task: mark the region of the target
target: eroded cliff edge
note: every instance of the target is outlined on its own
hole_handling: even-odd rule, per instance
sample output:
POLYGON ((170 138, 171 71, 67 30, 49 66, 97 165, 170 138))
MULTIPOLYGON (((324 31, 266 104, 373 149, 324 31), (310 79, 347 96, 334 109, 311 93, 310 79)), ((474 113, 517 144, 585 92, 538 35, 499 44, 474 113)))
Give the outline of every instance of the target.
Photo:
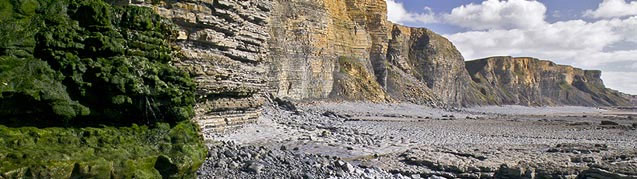
MULTIPOLYGON (((620 105, 626 101, 604 86, 598 76, 589 71, 585 78, 593 87, 588 92, 559 89, 559 80, 537 80, 528 82, 530 87, 519 91, 517 86, 503 87, 493 82, 507 81, 507 75, 491 75, 494 81, 476 81, 476 63, 465 63, 462 55, 449 40, 425 28, 411 28, 388 22, 385 0, 261 0, 257 1, 235 0, 193 0, 187 1, 121 2, 153 7, 161 15, 170 19, 179 26, 179 37, 176 45, 180 47, 183 55, 177 64, 190 72, 198 84, 197 102, 195 119, 204 130, 215 130, 255 121, 268 95, 295 100, 331 100, 389 102, 408 102, 437 107, 462 106, 497 104, 546 105, 620 105), (558 85, 547 85, 554 82, 558 85), (535 96, 528 99, 524 96, 535 96)), ((516 70, 501 63, 493 63, 494 68, 501 69, 502 73, 516 70)), ((528 69, 543 68, 531 66, 541 64, 531 63, 528 69)))
POLYGON ((601 78, 601 71, 595 70, 584 70, 570 66, 556 64, 550 61, 536 59, 534 58, 493 57, 482 59, 466 62, 466 67, 480 92, 479 95, 481 101, 487 104, 514 104, 534 106, 553 105, 603 106, 620 106, 629 105, 629 101, 622 93, 605 87, 601 78))
POLYGON ((270 65, 268 73, 271 80, 270 85, 278 96, 299 100, 306 99, 333 99, 375 101, 397 101, 438 106, 504 105, 508 104, 538 106, 552 105, 610 106, 626 105, 628 100, 619 92, 606 88, 601 80, 599 71, 585 70, 530 58, 495 57, 483 60, 466 62, 462 55, 449 40, 427 29, 406 27, 387 21, 385 0, 350 0, 346 1, 334 0, 313 1, 291 0, 274 0, 270 26, 269 55, 270 65), (343 78, 341 74, 351 67, 342 65, 342 58, 348 58, 360 67, 358 78, 343 78), (369 77, 376 78, 374 82, 369 77), (366 85, 366 89, 359 86, 366 85))
POLYGON ((380 0, 356 0, 292 1, 274 0, 271 18, 269 47, 271 68, 268 73, 272 80, 271 84, 276 90, 277 96, 295 99, 322 99, 327 98, 351 100, 382 101, 403 101, 434 106, 466 104, 467 98, 466 91, 472 81, 464 68, 463 58, 459 51, 445 38, 426 29, 404 27, 387 21, 386 1, 380 0), (343 67, 339 62, 344 57, 356 62, 373 80, 365 78, 355 79, 338 77, 343 67), (370 85, 368 89, 358 90, 351 80, 361 80, 370 85))

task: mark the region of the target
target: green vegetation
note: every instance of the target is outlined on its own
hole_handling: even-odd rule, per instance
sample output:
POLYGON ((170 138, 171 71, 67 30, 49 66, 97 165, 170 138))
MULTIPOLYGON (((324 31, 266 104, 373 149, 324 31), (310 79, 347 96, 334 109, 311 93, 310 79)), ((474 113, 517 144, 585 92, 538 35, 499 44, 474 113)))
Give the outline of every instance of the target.
POLYGON ((130 6, 122 7, 112 7, 107 3, 97 0, 72 0, 68 1, 48 0, 13 0, 0 3, 1 13, 11 15, 3 16, 0 28, 0 78, 0 105, 6 107, 15 106, 19 107, 14 109, 3 108, 0 115, 13 123, 22 120, 55 120, 67 123, 98 124, 118 124, 166 122, 174 123, 191 118, 193 114, 194 94, 195 84, 185 72, 179 70, 171 65, 175 50, 170 44, 175 37, 174 27, 148 8, 130 6))
MULTIPOLYGON (((63 85, 59 81, 62 75, 58 75, 52 70, 48 66, 44 61, 32 59, 18 59, 14 57, 0 57, 1 62, 0 65, 0 80, 0 89, 3 93, 0 96, 0 115, 14 114, 19 111, 28 112, 32 114, 44 114, 42 113, 53 114, 66 118, 70 118, 78 115, 86 115, 89 113, 88 109, 75 101, 71 100, 63 85), (47 103, 40 102, 45 100, 47 103)), ((22 122, 23 124, 29 122, 33 124, 37 123, 46 125, 48 121, 28 120, 22 122)), ((16 117, 20 118, 25 116, 17 115, 16 117)))
POLYGON ((563 90, 568 90, 572 88, 572 86, 565 81, 561 81, 559 84, 560 89, 563 90))
POLYGON ((349 57, 346 57, 342 56, 338 58, 338 63, 340 68, 340 72, 343 73, 348 73, 349 70, 350 72, 353 68, 357 67, 360 68, 364 68, 361 63, 356 61, 353 59, 349 57))
POLYGON ((0 0, 0 178, 193 178, 196 170, 204 161, 206 150, 197 131, 198 127, 188 120, 193 116, 195 84, 188 74, 172 65, 177 49, 170 44, 176 38, 175 27, 169 20, 161 18, 149 8, 132 6, 116 7, 100 0, 0 0))
POLYGON ((134 125, 130 127, 72 128, 50 128, 40 129, 33 127, 10 128, 0 125, 0 178, 163 178, 194 178, 195 171, 203 162, 207 153, 200 137, 197 132, 198 127, 188 122, 181 122, 172 128, 166 123, 160 123, 152 128, 134 125))

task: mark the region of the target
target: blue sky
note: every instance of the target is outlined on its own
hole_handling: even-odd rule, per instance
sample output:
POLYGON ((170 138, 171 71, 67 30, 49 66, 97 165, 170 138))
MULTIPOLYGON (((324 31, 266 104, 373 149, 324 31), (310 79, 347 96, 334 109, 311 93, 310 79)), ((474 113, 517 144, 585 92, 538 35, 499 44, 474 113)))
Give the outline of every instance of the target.
POLYGON ((534 57, 587 69, 598 69, 604 71, 602 76, 607 86, 628 93, 637 94, 637 0, 483 0, 387 0, 389 20, 399 24, 415 27, 425 27, 443 35, 453 42, 467 60, 482 58, 490 56, 517 56, 534 57))
MULTIPOLYGON (((540 0, 547 8, 547 21, 552 22, 568 20, 579 19, 585 10, 596 8, 603 0, 540 0)), ((454 8, 471 3, 480 4, 483 0, 396 0, 396 1, 404 4, 405 9, 411 12, 416 12, 425 13, 425 7, 429 7, 434 13, 442 13, 449 12, 454 8)), ((409 22, 403 25, 407 25, 417 27, 426 27, 440 33, 454 33, 464 30, 461 28, 438 23, 432 24, 426 24, 415 22, 409 22)))

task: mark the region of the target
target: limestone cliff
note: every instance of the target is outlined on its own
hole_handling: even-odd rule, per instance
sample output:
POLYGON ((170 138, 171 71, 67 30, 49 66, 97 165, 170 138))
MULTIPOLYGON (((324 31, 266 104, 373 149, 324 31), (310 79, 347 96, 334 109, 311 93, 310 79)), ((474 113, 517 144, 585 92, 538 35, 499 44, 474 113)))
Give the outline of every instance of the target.
POLYGON ((338 98, 351 99, 350 96, 366 96, 367 99, 355 98, 360 100, 383 101, 385 97, 381 95, 356 95, 354 89, 349 89, 349 93, 342 97, 341 88, 335 91, 335 87, 347 86, 338 83, 352 83, 345 80, 335 80, 335 71, 339 71, 338 58, 347 57, 356 60, 365 67, 367 72, 372 74, 378 85, 369 88, 381 87, 377 91, 382 91, 395 100, 438 106, 444 104, 463 105, 465 91, 470 82, 468 73, 464 70, 463 57, 448 40, 426 29, 404 27, 387 21, 386 12, 386 2, 382 0, 330 0, 316 1, 294 0, 275 0, 270 23, 270 71, 271 83, 278 96, 299 100, 304 99, 338 98))
MULTIPOLYGON (((134 4, 151 7, 162 16, 172 20, 178 26, 179 36, 176 44, 180 49, 181 59, 175 63, 191 73, 197 84, 197 103, 195 107, 195 120, 204 131, 221 129, 255 121, 260 114, 260 109, 265 100, 264 95, 268 90, 267 85, 266 70, 267 40, 269 36, 267 28, 271 6, 270 0, 200 0, 178 1, 133 1, 134 4)), ((121 3, 132 3, 124 1, 121 3)))
MULTIPOLYGON (((453 105, 462 105, 467 103, 473 96, 468 92, 470 85, 470 77, 464 67, 464 58, 451 42, 445 38, 427 29, 421 28, 411 28, 398 25, 393 25, 387 56, 389 62, 392 66, 396 66, 399 70, 407 74, 391 79, 396 83, 407 77, 414 77, 417 81, 426 85, 426 87, 432 90, 434 95, 438 97, 442 103, 453 105)), ((402 89, 389 87, 389 91, 400 91, 403 93, 409 93, 402 89)), ((418 88, 425 88, 423 85, 418 88)))
MULTIPOLYGON (((373 74, 372 64, 369 60, 373 43, 371 34, 367 29, 367 24, 365 20, 367 12, 377 12, 379 17, 383 15, 384 9, 370 10, 364 8, 385 8, 382 4, 369 5, 368 3, 360 2, 336 0, 313 1, 297 0, 274 0, 270 26, 271 37, 269 41, 271 66, 269 75, 272 80, 271 86, 275 88, 278 96, 294 99, 318 99, 330 97, 334 86, 341 86, 335 83, 334 72, 339 70, 338 59, 344 57, 357 61, 365 66, 366 71, 373 74)), ((386 19, 378 17, 379 21, 386 19)))
POLYGON ((593 106, 607 106, 628 105, 629 101, 618 92, 605 87, 601 79, 601 71, 593 70, 584 70, 564 65, 558 65, 552 62, 533 58, 492 57, 489 58, 466 62, 466 67, 469 72, 479 91, 480 100, 486 104, 514 104, 535 106, 544 105, 570 105, 593 106))
POLYGON ((489 69, 482 69, 482 60, 465 64, 463 56, 449 40, 427 29, 406 27, 387 21, 385 0, 325 0, 317 1, 295 0, 274 0, 269 29, 271 37, 268 43, 270 49, 269 68, 270 85, 277 96, 299 100, 306 99, 323 99, 327 98, 347 100, 390 101, 399 101, 438 106, 464 106, 488 104, 555 105, 624 105, 626 100, 615 92, 604 87, 598 71, 586 71, 537 60, 529 60, 524 63, 500 63, 490 62, 489 69), (340 60, 343 56, 351 59, 365 68, 364 73, 356 78, 343 78, 340 60), (360 83, 369 77, 370 73, 377 83, 360 83), (484 73, 486 80, 480 81, 480 75, 484 73), (368 84, 364 89, 360 86, 364 84, 368 84))
MULTIPOLYGON (((409 102, 434 106, 463 106, 479 104, 516 104, 533 105, 556 104, 587 105, 597 104, 604 105, 622 104, 603 85, 594 72, 587 72, 581 77, 587 80, 584 86, 573 84, 580 92, 570 91, 544 85, 517 90, 514 85, 504 88, 481 81, 475 82, 469 73, 476 74, 478 70, 466 69, 463 57, 450 41, 428 29, 404 27, 388 21, 385 0, 244 0, 128 1, 118 0, 122 2, 151 7, 161 15, 170 19, 179 26, 179 37, 176 45, 181 48, 182 57, 177 64, 190 72, 198 84, 196 115, 195 119, 204 130, 214 130, 255 121, 267 94, 297 100, 329 99, 336 100, 357 100, 379 102, 409 102), (532 94, 530 99, 523 98, 528 94, 532 94)), ((492 80, 503 78, 510 77, 494 75, 492 80)))

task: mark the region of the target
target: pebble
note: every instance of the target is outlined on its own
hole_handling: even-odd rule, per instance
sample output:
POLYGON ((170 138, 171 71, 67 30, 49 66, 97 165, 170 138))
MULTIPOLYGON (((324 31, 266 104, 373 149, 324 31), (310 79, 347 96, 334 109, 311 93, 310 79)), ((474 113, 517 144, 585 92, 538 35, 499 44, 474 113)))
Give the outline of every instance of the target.
MULTIPOLYGON (((372 148, 379 145, 397 147, 405 147, 415 142, 424 146, 449 146, 459 144, 474 145, 490 145, 505 146, 510 143, 521 144, 529 143, 547 146, 572 142, 571 136, 575 133, 581 142, 600 141, 615 141, 624 137, 610 136, 600 131, 610 131, 602 126, 600 130, 593 128, 602 121, 592 114, 584 121, 575 121, 581 118, 566 119, 552 116, 528 118, 523 117, 516 123, 509 122, 515 115, 495 117, 486 117, 474 112, 470 115, 447 112, 446 117, 459 119, 468 117, 482 120, 467 120, 445 121, 424 120, 420 122, 401 122, 367 121, 346 122, 342 119, 322 115, 326 106, 310 107, 301 114, 291 117, 285 117, 291 114, 265 110, 266 117, 272 118, 272 122, 267 124, 273 126, 272 130, 264 129, 258 134, 251 130, 256 139, 250 140, 249 135, 239 138, 225 138, 247 144, 260 142, 262 135, 268 135, 273 131, 280 131, 280 135, 269 139, 265 136, 265 140, 290 139, 284 143, 291 145, 284 146, 277 142, 270 145, 264 141, 269 151, 272 147, 272 154, 263 153, 264 158, 257 160, 257 154, 248 152, 252 156, 245 156, 236 149, 238 145, 233 145, 209 153, 210 161, 202 167, 206 169, 203 175, 231 178, 255 178, 254 172, 249 172, 245 169, 236 171, 220 165, 216 168, 217 161, 226 157, 230 159, 227 163, 231 165, 232 157, 240 154, 242 161, 258 160, 264 166, 260 170, 259 178, 328 178, 338 176, 345 178, 397 178, 401 175, 394 175, 380 169, 367 169, 347 163, 338 157, 349 158, 352 153, 357 153, 361 146, 370 146, 366 152, 375 157, 369 160, 393 160, 391 155, 382 154, 381 159, 372 148), (323 154, 330 153, 324 150, 336 150, 334 156, 310 156, 306 152, 319 151, 323 154), (576 133, 558 127, 577 128, 587 128, 576 133), (583 125, 570 125, 576 122, 590 122, 591 126, 583 125), (332 146, 324 148, 313 148, 322 143, 332 146), (547 123, 537 123, 537 119, 546 118, 547 123), (294 148, 294 152, 281 152, 294 148), (283 134, 283 129, 287 130, 288 134, 283 134), (532 133, 536 131, 543 131, 540 133, 532 133), (273 128, 282 128, 281 131, 273 128)), ((553 155, 567 155, 564 159, 567 163, 572 155, 597 156, 600 149, 588 150, 584 149, 572 150, 561 147, 551 149, 553 155)), ((521 152, 496 148, 482 150, 478 152, 493 152, 485 155, 489 157, 488 161, 497 160, 502 156, 521 152)), ((356 118, 358 114, 347 110, 359 110, 336 105, 338 109, 328 109, 336 111, 341 115, 356 118)), ((373 113, 359 112, 368 116, 382 116, 383 107, 373 108, 373 113)), ((487 172, 483 175, 493 174, 497 168, 487 171, 476 167, 469 169, 475 173, 487 172)), ((419 116, 427 113, 415 110, 398 116, 419 116)), ((601 163, 592 158, 574 159, 589 163, 601 163)), ((635 142, 627 140, 618 147, 634 146, 635 142)), ((465 156, 473 160, 486 160, 474 152, 474 156, 465 156)), ((252 164, 237 161, 239 165, 249 169, 252 164)), ((238 150, 254 151, 259 149, 248 148, 238 150)), ((367 104, 356 107, 365 109, 367 104)), ((441 113, 435 113, 431 116, 440 116, 441 113)), ((430 172, 422 176, 432 176, 430 172)), ((537 151, 543 153, 546 148, 537 151)), ((637 128, 637 122, 633 126, 637 128)), ((622 130, 622 128, 611 130, 622 130)))
POLYGON ((253 173, 260 173, 265 166, 262 164, 256 162, 251 164, 248 167, 248 171, 252 172, 253 173))
POLYGON ((349 163, 347 163, 341 168, 346 172, 350 172, 348 173, 354 172, 355 169, 354 166, 349 163))
POLYGON ((601 125, 611 125, 615 126, 616 125, 620 125, 616 122, 610 121, 601 121, 601 125))

